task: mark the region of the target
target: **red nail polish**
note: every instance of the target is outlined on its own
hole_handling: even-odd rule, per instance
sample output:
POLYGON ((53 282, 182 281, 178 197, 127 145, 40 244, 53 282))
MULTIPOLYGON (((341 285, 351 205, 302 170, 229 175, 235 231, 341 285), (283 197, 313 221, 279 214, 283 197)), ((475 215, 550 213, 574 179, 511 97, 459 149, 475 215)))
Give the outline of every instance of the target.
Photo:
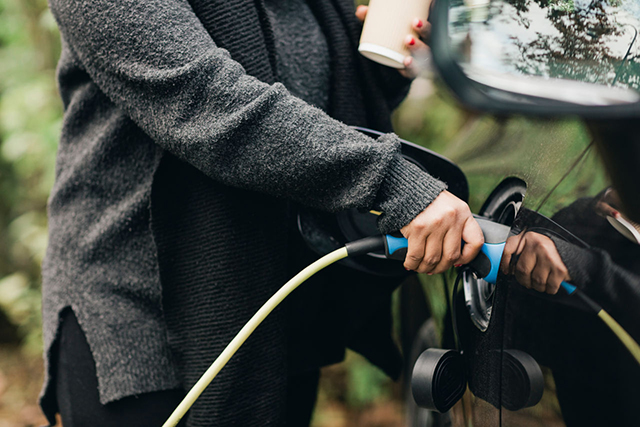
POLYGON ((457 268, 462 267, 462 264, 457 264, 453 266, 457 268))
POLYGON ((412 36, 408 43, 411 46, 415 45, 415 40, 412 36))
POLYGON ((430 276, 434 274, 435 273, 431 272, 426 274, 430 276))
POLYGON ((423 23, 422 20, 418 19, 417 19, 416 23, 416 27, 418 28, 422 28, 423 27, 423 23))

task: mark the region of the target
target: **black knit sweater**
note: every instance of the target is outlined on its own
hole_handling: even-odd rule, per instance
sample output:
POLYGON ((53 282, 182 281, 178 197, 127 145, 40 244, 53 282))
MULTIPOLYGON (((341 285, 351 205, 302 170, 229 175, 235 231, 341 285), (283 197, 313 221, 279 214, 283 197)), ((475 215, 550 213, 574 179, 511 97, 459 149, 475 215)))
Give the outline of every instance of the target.
MULTIPOLYGON (((60 88, 66 112, 57 162, 56 179, 49 206, 50 241, 43 269, 43 313, 46 356, 55 340, 59 312, 65 307, 72 307, 86 335, 96 363, 101 401, 105 403, 130 395, 169 388, 188 387, 256 309, 284 282, 290 271, 298 267, 287 255, 296 238, 288 233, 291 201, 329 211, 356 208, 381 210, 380 229, 387 232, 405 225, 434 199, 445 186, 400 158, 398 139, 391 134, 373 142, 292 95, 277 81, 274 42, 262 1, 241 0, 191 1, 191 5, 181 0, 51 0, 51 6, 64 38, 59 69, 60 88)), ((208 407, 220 425, 251 425, 280 424, 283 382, 288 372, 285 312, 279 311, 260 327, 203 397, 200 408, 208 407)), ((350 1, 312 1, 310 5, 327 38, 332 63, 328 113, 344 122, 389 130, 389 110, 396 104, 401 81, 354 54, 358 27, 350 1)), ((326 301, 340 300, 338 312, 317 314, 346 325, 339 336, 313 342, 337 342, 308 366, 334 361, 348 340, 363 349, 362 323, 387 325, 389 284, 364 282, 344 285, 349 298, 334 298, 342 290, 336 282, 323 293, 326 301)), ((42 404, 49 418, 56 409, 52 394, 45 393, 42 404)), ((190 419, 196 424, 200 413, 195 407, 190 419)), ((379 364, 393 366, 382 357, 379 364)), ((378 341, 389 343, 386 334, 378 341)))

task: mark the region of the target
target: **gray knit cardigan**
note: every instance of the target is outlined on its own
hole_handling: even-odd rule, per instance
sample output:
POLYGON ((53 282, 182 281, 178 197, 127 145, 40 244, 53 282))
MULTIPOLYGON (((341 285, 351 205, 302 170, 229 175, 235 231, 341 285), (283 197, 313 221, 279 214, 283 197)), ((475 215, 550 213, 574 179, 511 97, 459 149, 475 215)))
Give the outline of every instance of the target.
MULTIPOLYGON (((197 305, 190 308, 221 320, 211 358, 238 329, 238 323, 280 286, 288 274, 285 256, 288 239, 286 220, 290 201, 330 212, 353 208, 382 210, 379 226, 383 233, 405 226, 446 187, 399 156, 399 141, 392 133, 373 141, 290 94, 281 83, 268 84, 253 77, 226 50, 219 47, 185 0, 51 0, 51 7, 62 33, 63 47, 58 74, 65 115, 56 168, 56 180, 49 202, 50 240, 43 268, 43 312, 45 353, 48 357, 57 333, 59 313, 66 307, 73 308, 94 355, 102 403, 141 393, 190 385, 194 380, 178 368, 182 354, 171 347, 172 337, 181 331, 167 326, 167 315, 162 297, 168 298, 165 281, 181 285, 179 295, 197 305), (234 295, 210 295, 210 302, 193 290, 205 288, 234 295), (188 227, 198 220, 207 222, 202 235, 188 227), (176 200, 192 210, 181 212, 176 200), (241 313, 237 319, 228 313, 241 313)), ((282 330, 265 326, 263 342, 282 340, 282 330)), ((42 405, 50 416, 56 405, 45 398, 42 405)), ((264 346, 252 349, 249 341, 247 355, 264 352, 264 346)))

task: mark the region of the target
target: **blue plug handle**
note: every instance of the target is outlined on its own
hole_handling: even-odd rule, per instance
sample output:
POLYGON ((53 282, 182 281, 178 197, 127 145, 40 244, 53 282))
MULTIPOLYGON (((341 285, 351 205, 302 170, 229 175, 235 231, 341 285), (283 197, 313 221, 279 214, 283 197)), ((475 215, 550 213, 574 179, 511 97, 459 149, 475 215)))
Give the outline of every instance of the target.
MULTIPOLYGON (((481 250, 487 257, 490 261, 491 269, 488 275, 482 279, 494 285, 496 282, 502 255, 505 246, 505 242, 500 243, 484 243, 481 250)), ((403 237, 397 237, 390 235, 385 235, 385 250, 387 258, 401 260, 403 261, 406 255, 406 250, 408 246, 408 240, 403 237)), ((576 286, 563 281, 561 285, 569 295, 577 290, 576 286)))
POLYGON ((491 267, 489 274, 485 277, 483 279, 489 283, 494 284, 496 283, 499 270, 499 266, 506 242, 501 243, 484 243, 481 248, 481 252, 485 254, 490 261, 491 267))
MULTIPOLYGON (((505 242, 497 244, 491 244, 485 243, 480 250, 489 258, 491 265, 491 271, 486 277, 482 278, 489 283, 495 284, 496 282, 502 255, 504 250, 505 242)), ((576 291, 577 287, 564 281, 560 283, 561 285, 569 295, 576 291)))
POLYGON ((560 283, 562 284, 561 285, 569 295, 570 295, 577 290, 577 287, 568 283, 564 281, 560 283))
POLYGON ((385 251, 387 258, 399 260, 404 261, 406 254, 408 246, 408 240, 403 237, 397 237, 390 235, 385 235, 385 251))

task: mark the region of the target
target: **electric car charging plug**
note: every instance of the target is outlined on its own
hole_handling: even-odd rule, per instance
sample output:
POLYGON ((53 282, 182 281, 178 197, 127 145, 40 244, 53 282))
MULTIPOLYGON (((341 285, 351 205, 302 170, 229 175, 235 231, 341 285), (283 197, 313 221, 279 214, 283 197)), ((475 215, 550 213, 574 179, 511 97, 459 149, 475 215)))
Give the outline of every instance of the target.
MULTIPOLYGON (((484 235, 485 241, 478 256, 464 267, 470 269, 477 277, 495 285, 505 245, 510 232, 510 227, 474 215, 484 235)), ((577 287, 563 280, 561 286, 567 294, 578 298, 607 325, 640 364, 640 345, 601 307, 585 294, 577 289, 577 287)), ((384 238, 385 255, 391 259, 404 260, 407 252, 408 242, 406 238, 387 234, 384 238)))
MULTIPOLYGON (((485 242, 481 248, 481 252, 469 263, 465 266, 473 272, 477 278, 482 279, 489 283, 494 284, 496 283, 503 251, 510 232, 510 227, 506 225, 494 222, 480 216, 474 215, 483 233, 485 242)), ((408 242, 406 238, 397 236, 398 235, 386 235, 384 240, 386 257, 391 259, 404 260, 407 253, 408 242)), ((566 282, 562 282, 561 286, 566 290, 569 295, 576 291, 576 287, 566 282)))
MULTIPOLYGON (((480 227, 483 233, 485 241, 478 256, 466 266, 471 269, 476 276, 492 283, 496 281, 502 253, 510 230, 508 226, 490 221, 481 217, 474 216, 480 227)), ((392 234, 385 236, 384 242, 386 255, 388 259, 404 260, 407 253, 408 239, 392 234)))

